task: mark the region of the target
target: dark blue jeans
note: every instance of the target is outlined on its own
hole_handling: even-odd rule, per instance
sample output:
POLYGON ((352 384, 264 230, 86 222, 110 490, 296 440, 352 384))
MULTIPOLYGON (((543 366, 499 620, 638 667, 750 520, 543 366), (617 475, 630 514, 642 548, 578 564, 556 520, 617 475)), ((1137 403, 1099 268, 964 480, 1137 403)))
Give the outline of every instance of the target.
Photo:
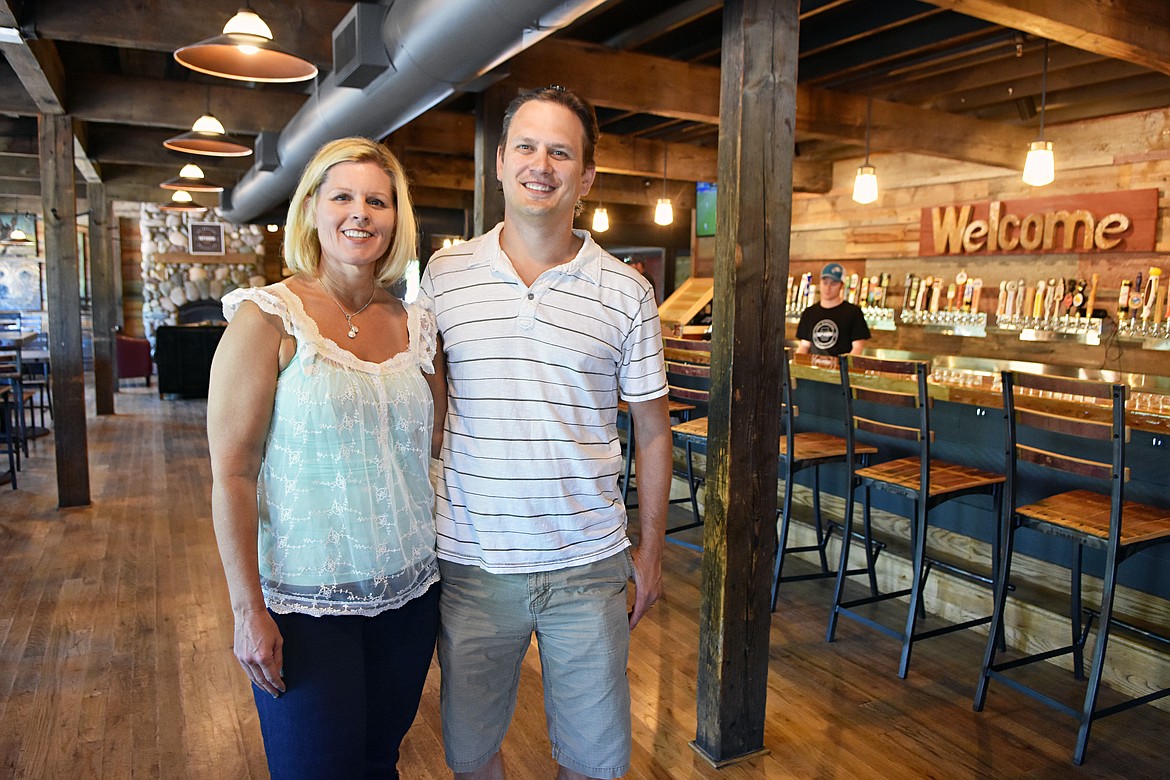
POLYGON ((436 643, 440 586, 436 584, 424 595, 375 617, 347 616, 314 617, 301 614, 273 614, 284 640, 284 680, 288 690, 277 699, 253 687, 270 772, 273 780, 353 780, 359 778, 396 778, 400 744, 414 719, 436 643))

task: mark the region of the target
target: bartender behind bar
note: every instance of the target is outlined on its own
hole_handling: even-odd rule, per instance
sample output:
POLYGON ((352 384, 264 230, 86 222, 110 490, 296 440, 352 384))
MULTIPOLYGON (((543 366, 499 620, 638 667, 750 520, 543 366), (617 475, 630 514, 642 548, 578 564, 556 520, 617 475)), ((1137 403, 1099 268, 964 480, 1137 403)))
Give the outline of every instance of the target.
POLYGON ((819 286, 819 301, 803 311, 797 329, 798 346, 797 353, 807 353, 837 356, 844 354, 860 354, 871 335, 860 307, 844 300, 844 268, 838 263, 829 263, 822 270, 819 286))

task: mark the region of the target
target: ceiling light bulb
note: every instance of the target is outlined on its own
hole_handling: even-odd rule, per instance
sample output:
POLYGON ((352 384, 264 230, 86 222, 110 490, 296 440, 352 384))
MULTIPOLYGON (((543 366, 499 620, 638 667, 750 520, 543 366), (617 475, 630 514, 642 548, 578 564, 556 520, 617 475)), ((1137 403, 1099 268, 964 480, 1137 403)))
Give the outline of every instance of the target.
POLYGON ((195 121, 192 127, 192 132, 211 133, 222 135, 226 133, 225 128, 219 120, 210 114, 205 114, 195 121))
POLYGON ((222 30, 224 34, 241 34, 258 36, 273 41, 272 31, 259 15, 247 9, 242 9, 226 23, 222 30))
POLYGON ((596 232, 606 232, 609 228, 609 221, 607 209, 600 207, 594 211, 592 225, 592 229, 596 232))
POLYGON ((14 228, 10 233, 9 240, 15 242, 23 242, 28 241, 28 238, 24 231, 19 228, 14 228))
POLYGON ((654 219, 655 223, 664 226, 672 224, 674 218, 672 204, 670 198, 659 198, 657 204, 654 219))
POLYGON ((185 204, 193 202, 193 198, 190 193, 184 190, 177 190, 172 195, 171 200, 176 203, 185 204))
POLYGON ((876 169, 870 165, 862 165, 858 169, 855 181, 852 199, 856 202, 862 204, 872 203, 878 199, 878 185, 876 177, 876 169))
POLYGON ((1053 144, 1049 141, 1038 140, 1030 142, 1022 177, 1023 182, 1032 186, 1044 186, 1054 181, 1054 163, 1053 144))
POLYGON ((269 223, 266 227, 267 231, 271 233, 276 233, 279 229, 279 225, 273 223, 269 223))
POLYGON ((183 178, 200 179, 204 178, 204 173, 200 167, 192 163, 188 163, 181 168, 179 176, 183 178))

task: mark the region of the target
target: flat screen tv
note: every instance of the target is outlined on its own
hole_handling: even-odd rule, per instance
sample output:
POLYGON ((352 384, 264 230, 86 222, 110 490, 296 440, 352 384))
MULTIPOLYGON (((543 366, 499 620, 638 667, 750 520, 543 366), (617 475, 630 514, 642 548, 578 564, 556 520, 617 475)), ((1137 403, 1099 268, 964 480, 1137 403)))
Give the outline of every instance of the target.
POLYGON ((700 182, 696 183, 696 236, 701 237, 716 236, 716 207, 717 185, 713 183, 700 182))

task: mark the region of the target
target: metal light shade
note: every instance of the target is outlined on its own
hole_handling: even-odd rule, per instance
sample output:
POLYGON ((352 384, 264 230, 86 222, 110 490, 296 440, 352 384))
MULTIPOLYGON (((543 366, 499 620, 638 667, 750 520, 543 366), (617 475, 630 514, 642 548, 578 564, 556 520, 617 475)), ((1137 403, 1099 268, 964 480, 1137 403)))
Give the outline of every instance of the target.
POLYGON ((163 211, 175 213, 197 213, 205 211, 206 207, 194 203, 193 199, 189 192, 182 190, 177 190, 172 194, 172 198, 170 202, 160 207, 163 211))
POLYGON ((18 228, 13 228, 8 237, 2 242, 7 245, 20 245, 33 243, 32 241, 22 229, 18 228))
POLYGON ((206 179, 202 170, 197 165, 187 164, 181 170, 179 176, 171 178, 159 186, 165 189, 180 190, 200 192, 223 192, 224 185, 212 182, 206 179))
POLYGON ((199 155, 225 157, 241 157, 253 154, 253 149, 226 133, 221 123, 213 115, 207 114, 200 117, 192 126, 192 130, 164 141, 164 146, 175 151, 199 155))
POLYGON ((178 49, 173 53, 177 62, 193 70, 215 76, 237 80, 270 83, 283 83, 304 81, 314 78, 319 71, 314 64, 279 48, 273 41, 270 31, 258 15, 243 9, 224 26, 222 34, 178 49))
POLYGON ((1054 161, 1053 144, 1049 141, 1038 140, 1030 142, 1022 177, 1023 182, 1032 186, 1044 186, 1054 181, 1054 161))
POLYGON ((601 233, 609 230, 609 221, 607 209, 599 206, 595 211, 593 216, 592 227, 593 231, 601 233))
POLYGON ((672 224, 674 219, 673 214, 673 208, 670 198, 659 198, 656 206, 654 220, 656 224, 664 226, 672 224))
POLYGON ((867 165, 862 165, 858 169, 854 185, 852 199, 861 204, 873 203, 878 197, 878 186, 875 166, 867 165))

